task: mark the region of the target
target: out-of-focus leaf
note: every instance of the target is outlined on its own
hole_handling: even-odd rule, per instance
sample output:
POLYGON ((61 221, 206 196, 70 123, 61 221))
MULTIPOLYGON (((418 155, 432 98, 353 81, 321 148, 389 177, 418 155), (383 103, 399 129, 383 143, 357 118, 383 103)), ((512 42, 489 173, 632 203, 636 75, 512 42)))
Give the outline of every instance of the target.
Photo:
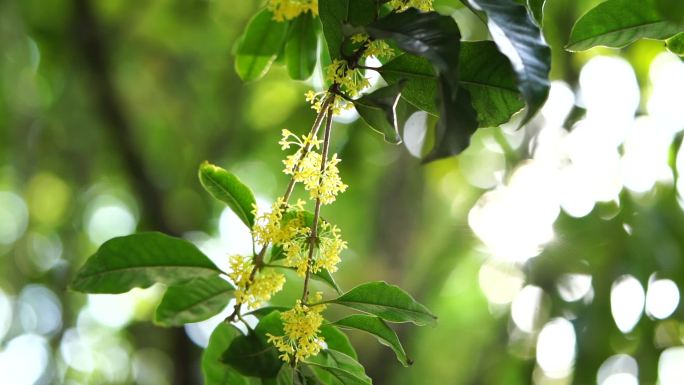
POLYGON ((400 93, 404 83, 400 81, 391 85, 387 86, 365 95, 358 99, 354 100, 354 105, 361 118, 374 130, 384 135, 385 141, 394 144, 400 144, 402 141, 398 131, 398 123, 395 108, 400 97, 400 93))
POLYGON ((279 359, 277 350, 273 345, 268 343, 267 333, 274 335, 283 335, 282 322, 280 319, 280 312, 274 311, 261 319, 254 331, 250 331, 247 335, 240 336, 234 339, 227 350, 223 354, 221 359, 224 363, 228 364, 240 373, 246 376, 258 377, 272 379, 276 377, 284 361, 279 359))
POLYGON ((182 326, 183 324, 203 321, 219 313, 225 308, 232 297, 234 287, 224 279, 219 276, 211 276, 204 278, 200 278, 169 287, 155 313, 155 323, 164 326, 182 326))
POLYGON ((488 18, 488 25, 493 38, 498 47, 509 59, 517 77, 517 86, 527 105, 527 112, 520 124, 525 124, 538 112, 548 96, 550 85, 548 77, 551 63, 551 51, 545 42, 540 29, 528 12, 525 6, 519 4, 512 0, 470 0, 471 4, 485 12, 488 18))
POLYGON ((267 306, 257 309, 244 314, 247 315, 252 315, 258 318, 260 318, 264 317, 274 311, 278 311, 280 312, 285 311, 290 309, 288 307, 278 306, 267 306))
POLYGON ((332 350, 323 350, 318 355, 307 358, 304 363, 313 367, 319 368, 327 372, 344 385, 371 385, 372 381, 365 373, 364 367, 351 357, 343 353, 332 350))
POLYGON ((288 22, 280 22, 273 20, 273 14, 268 10, 264 9, 253 17, 248 24, 243 34, 239 39, 236 51, 235 67, 238 74, 242 80, 247 81, 257 80, 265 75, 276 58, 282 47, 285 39, 288 26, 288 22))
POLYGON ((145 288, 157 283, 172 285, 196 278, 203 278, 217 275, 222 272, 196 246, 187 241, 156 232, 148 232, 113 238, 104 243, 79 271, 72 283, 71 288, 78 291, 92 293, 107 293, 114 294, 123 293, 137 287, 145 288))
POLYGON ((310 77, 314 69, 316 62, 318 34, 319 22, 309 13, 305 13, 296 18, 292 23, 290 34, 285 49, 285 55, 288 72, 291 78, 299 80, 304 80, 310 77))
POLYGON ((577 21, 573 27, 566 49, 573 51, 585 50, 596 46, 623 47, 635 41, 643 38, 654 39, 666 39, 684 30, 684 26, 668 21, 656 10, 654 0, 607 0, 590 10, 577 21))
POLYGON ((320 329, 322 338, 323 337, 328 348, 334 350, 341 352, 357 360, 357 354, 354 348, 346 334, 333 325, 329 324, 323 325, 320 329))
POLYGON ((666 19, 676 23, 684 23, 684 1, 678 0, 655 0, 655 6, 657 11, 666 19))
POLYGON ((373 316, 359 314, 355 314, 336 321, 334 324, 342 328, 349 328, 363 331, 373 335, 383 344, 391 348, 394 352, 398 360, 402 365, 407 366, 411 365, 412 361, 408 358, 404 349, 395 331, 388 326, 383 320, 377 317, 373 316))
POLYGON ((252 383, 246 378, 238 373, 231 367, 221 361, 221 356, 228 348, 233 340, 237 336, 241 336, 241 333, 232 325, 225 323, 221 323, 215 328, 210 337, 207 348, 203 351, 201 361, 201 367, 205 385, 248 385, 252 383))
POLYGON ((680 56, 684 56, 684 31, 667 40, 666 45, 667 43, 667 49, 671 52, 680 56))
POLYGON ((362 284, 350 290, 341 296, 328 302, 343 305, 364 312, 375 315, 385 320, 393 322, 411 322, 418 325, 435 324, 437 319, 426 307, 419 303, 403 290, 395 285, 390 285, 385 282, 379 281, 362 284))
POLYGON ((437 77, 433 68, 429 61, 425 58, 411 54, 401 54, 382 66, 379 70, 384 80, 393 85, 403 79, 407 81, 402 91, 401 96, 406 100, 420 109, 434 115, 439 115, 436 104, 437 90, 437 77))
POLYGON ((224 169, 205 161, 200 167, 199 172, 199 178, 202 185, 215 199, 223 202, 251 229, 254 224, 254 219, 253 208, 256 203, 253 192, 234 175, 224 169))

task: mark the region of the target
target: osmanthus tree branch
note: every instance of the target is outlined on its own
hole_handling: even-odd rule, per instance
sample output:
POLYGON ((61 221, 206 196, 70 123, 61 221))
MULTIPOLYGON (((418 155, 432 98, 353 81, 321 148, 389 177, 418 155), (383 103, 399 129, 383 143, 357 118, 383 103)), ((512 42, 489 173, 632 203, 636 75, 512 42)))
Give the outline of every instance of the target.
MULTIPOLYGON (((148 226, 168 234, 175 234, 174 230, 165 217, 162 204, 163 192, 152 183, 146 172, 145 162, 140 151, 136 148, 132 125, 125 113, 121 99, 116 90, 111 75, 109 54, 105 39, 101 32, 101 26, 90 0, 73 0, 73 20, 72 25, 76 52, 80 53, 82 62, 90 76, 88 84, 100 116, 111 140, 122 158, 125 170, 129 174, 132 189, 141 203, 142 218, 146 221, 148 226)), ((194 371, 188 369, 188 364, 194 361, 198 351, 197 347, 186 337, 183 327, 167 330, 169 343, 173 346, 172 357, 174 363, 174 385, 194 385, 200 380, 194 376, 194 371)))

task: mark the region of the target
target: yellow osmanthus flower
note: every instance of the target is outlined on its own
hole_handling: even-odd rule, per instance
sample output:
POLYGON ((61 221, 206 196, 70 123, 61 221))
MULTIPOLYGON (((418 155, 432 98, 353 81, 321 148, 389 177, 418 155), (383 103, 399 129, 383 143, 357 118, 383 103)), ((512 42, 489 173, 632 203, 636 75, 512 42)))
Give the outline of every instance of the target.
POLYGON ((255 216, 255 223, 252 229, 252 234, 255 242, 260 245, 275 244, 280 244, 296 235, 296 229, 291 226, 283 226, 282 221, 283 215, 288 209, 303 210, 305 202, 299 199, 295 204, 287 204, 282 197, 278 197, 272 205, 271 211, 259 214, 255 206, 252 211, 255 216))
POLYGON ((399 12, 403 12, 410 8, 415 8, 421 11, 425 12, 433 10, 433 0, 390 0, 389 5, 394 9, 399 12))
MULTIPOLYGON (((317 355, 322 348, 323 337, 319 335, 321 326, 324 319, 320 313, 327 307, 324 305, 317 305, 309 306, 302 304, 299 299, 296 304, 291 310, 281 313, 281 318, 283 322, 284 336, 275 336, 271 334, 267 334, 268 338, 268 342, 273 344, 281 353, 279 357, 284 361, 289 363, 293 360, 298 362, 311 356, 317 355)), ((318 302, 322 299, 321 293, 317 293, 313 301, 318 302)))
POLYGON ((347 248, 347 242, 342 240, 340 229, 336 226, 324 221, 319 226, 319 232, 315 244, 315 249, 312 255, 312 260, 309 262, 309 255, 311 244, 311 231, 309 227, 305 227, 303 216, 297 218, 292 220, 287 224, 299 229, 295 236, 285 242, 281 245, 285 254, 285 258, 284 265, 295 268, 299 276, 304 277, 308 266, 310 273, 314 274, 319 272, 321 269, 325 269, 332 273, 337 271, 337 265, 340 261, 340 253, 347 248))
POLYGON ((310 151, 302 158, 302 151, 301 149, 294 154, 287 156, 283 162, 285 166, 283 172, 292 176, 295 181, 303 184, 305 188, 309 193, 311 201, 319 198, 322 204, 329 204, 335 201, 338 194, 345 191, 349 187, 343 183, 339 175, 339 171, 337 166, 341 160, 334 154, 327 161, 324 169, 321 171, 322 155, 315 151, 310 151), (300 168, 295 168, 298 163, 300 168))
POLYGON ((318 15, 318 0, 268 0, 266 7, 274 13, 274 20, 279 21, 291 20, 303 13, 310 12, 314 15, 318 15))
POLYGON ((362 69, 356 67, 352 68, 346 60, 340 59, 335 59, 326 69, 326 80, 330 82, 340 84, 341 90, 351 97, 357 96, 362 90, 370 86, 369 80, 365 77, 362 69))
POLYGON ((270 299, 273 294, 281 290, 285 282, 285 275, 270 270, 264 271, 265 270, 257 271, 252 279, 252 273, 254 266, 251 257, 236 255, 232 255, 229 260, 231 270, 228 276, 233 282, 236 287, 235 294, 236 302, 240 304, 245 304, 251 309, 257 308, 270 299))
POLYGON ((389 59, 394 55, 394 51, 385 41, 381 40, 371 40, 368 34, 363 33, 359 33, 351 36, 351 42, 358 44, 367 44, 362 54, 362 58, 367 58, 373 56, 379 58, 384 58, 389 59))

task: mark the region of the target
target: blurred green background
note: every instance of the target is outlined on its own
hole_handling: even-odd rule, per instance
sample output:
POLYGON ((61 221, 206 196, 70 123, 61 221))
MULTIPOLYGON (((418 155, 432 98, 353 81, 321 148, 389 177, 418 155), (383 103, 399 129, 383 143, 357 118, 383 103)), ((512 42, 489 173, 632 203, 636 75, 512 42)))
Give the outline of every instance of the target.
MULTIPOLYGON (((344 289, 369 280, 386 280, 406 288, 440 317, 437 328, 399 328, 414 365, 406 370, 368 335, 351 335, 375 384, 517 384, 684 385, 684 311, 679 294, 684 281, 684 183, 677 178, 684 166, 681 142, 684 125, 684 63, 657 42, 642 41, 621 50, 596 49, 572 55, 562 49, 574 21, 599 0, 547 0, 543 31, 553 50, 552 93, 541 114, 521 131, 511 127, 480 129, 463 155, 423 166, 411 154, 419 146, 420 126, 405 132, 406 145, 390 146, 349 113, 335 125, 333 148, 343 160, 339 171, 350 189, 323 213, 340 226, 349 245, 336 278, 344 289)), ((252 187, 265 207, 286 185, 278 142, 281 128, 304 133, 314 117, 302 94, 312 85, 291 80, 279 65, 262 81, 245 85, 235 76, 230 49, 261 1, 196 0, 92 1, 3 0, 0 7, 0 384, 200 384, 199 358, 209 332, 222 316, 180 329, 159 329, 149 322, 162 290, 153 288, 118 296, 77 294, 66 289, 76 269, 108 238, 143 230, 158 230, 192 239, 224 268, 229 254, 250 250, 249 238, 239 221, 202 191, 195 174, 205 158, 232 171, 252 187)), ((439 11, 456 15, 466 39, 482 38, 482 26, 451 0, 436 1, 439 11)), ((280 293, 273 302, 291 303, 298 287, 280 293)))

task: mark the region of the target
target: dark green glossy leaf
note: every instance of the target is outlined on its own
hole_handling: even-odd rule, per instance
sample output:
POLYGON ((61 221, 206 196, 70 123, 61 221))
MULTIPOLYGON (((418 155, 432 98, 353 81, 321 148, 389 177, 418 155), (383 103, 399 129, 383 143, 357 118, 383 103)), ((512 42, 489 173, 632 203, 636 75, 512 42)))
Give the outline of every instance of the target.
POLYGON ((666 45, 667 43, 667 49, 671 52, 676 54, 680 56, 684 56, 684 32, 678 34, 671 38, 667 40, 666 45))
POLYGON ((164 326, 182 326, 183 324, 203 321, 223 311, 233 295, 234 287, 224 279, 219 276, 211 276, 204 278, 200 278, 169 287, 155 313, 155 323, 164 326))
POLYGON ((520 124, 524 124, 536 114, 543 104, 548 96, 550 85, 548 77, 551 63, 551 51, 545 42, 540 29, 529 14, 525 6, 518 4, 512 0, 471 0, 472 4, 484 11, 487 16, 490 30, 497 29, 502 33, 493 33, 494 40, 501 50, 510 59, 517 78, 517 86, 528 107, 525 117, 520 124))
POLYGON ((373 335, 383 344, 391 348, 394 352, 397 358, 402 365, 407 366, 411 365, 412 361, 408 358, 404 349, 395 331, 388 326, 383 320, 377 317, 373 316, 359 314, 355 314, 334 322, 334 324, 342 328, 349 328, 363 331, 373 335))
POLYGON ((292 23, 291 31, 285 49, 285 55, 288 72, 291 78, 299 80, 304 80, 310 77, 315 67, 317 55, 317 47, 319 23, 310 13, 305 13, 296 18, 292 23))
POLYGON ((107 293, 114 294, 123 293, 137 287, 145 288, 157 283, 172 285, 193 279, 217 275, 222 272, 194 245, 182 239, 172 237, 156 232, 147 232, 114 238, 104 243, 79 271, 72 283, 71 288, 78 291, 92 293, 107 293))
POLYGON ((322 325, 320 329, 322 338, 323 337, 328 348, 334 350, 341 352, 357 360, 357 354, 347 335, 331 324, 326 325, 322 325))
POLYGON ((460 32, 453 18, 439 14, 435 12, 422 13, 413 8, 401 13, 392 13, 372 23, 366 27, 369 34, 375 39, 391 39, 404 51, 427 58, 441 75, 442 73, 455 92, 458 86, 458 65, 460 42, 460 32))
POLYGON ((236 51, 235 67, 238 74, 242 80, 247 81, 257 80, 265 75, 281 50, 287 31, 288 23, 273 21, 273 15, 269 10, 264 9, 253 17, 248 24, 243 34, 239 39, 236 51))
POLYGON ((215 328, 210 337, 207 348, 203 351, 201 361, 201 367, 205 385, 248 385, 252 382, 238 373, 231 367, 221 361, 221 356, 228 348, 235 337, 243 335, 233 326, 226 323, 221 323, 215 328))
POLYGON ((375 315, 385 320, 393 322, 412 322, 418 325, 435 324, 436 318, 426 307, 419 303, 403 290, 397 286, 388 284, 379 280, 378 282, 371 282, 360 285, 350 290, 338 298, 326 302, 334 303, 342 305, 364 312, 375 315))
POLYGON ((437 78, 439 86, 438 91, 439 96, 438 103, 440 115, 434 131, 434 144, 432 149, 422 161, 427 162, 458 154, 467 148, 471 136, 478 127, 476 112, 473 107, 468 90, 460 85, 455 93, 451 88, 451 83, 441 75, 437 78))
POLYGON ((324 35, 328 46, 329 54, 332 59, 338 59, 342 57, 342 46, 345 39, 345 34, 342 28, 347 24, 354 26, 360 26, 365 25, 374 20, 377 7, 375 1, 371 0, 319 0, 318 4, 319 10, 319 15, 322 25, 324 35))
POLYGON ((343 293, 341 289, 330 272, 326 269, 323 268, 317 272, 312 275, 312 279, 313 278, 317 280, 326 284, 335 290, 339 294, 343 293))
POLYGON ((354 101, 355 108, 363 120, 374 130, 384 135, 385 141, 394 144, 400 144, 402 141, 398 131, 398 124, 395 109, 400 96, 401 88, 402 90, 404 82, 397 82, 397 83, 381 88, 354 101))
POLYGON ((653 0, 607 0, 589 11, 578 20, 573 27, 566 49, 573 51, 585 50, 595 46, 622 47, 642 38, 655 39, 666 39, 676 34, 684 29, 683 25, 678 25, 664 19, 656 9, 653 0))
POLYGON ((284 362, 279 359, 277 349, 271 344, 267 342, 268 338, 266 334, 279 335, 283 335, 282 324, 280 317, 280 312, 274 311, 261 319, 255 330, 246 335, 240 336, 234 339, 227 350, 222 355, 222 362, 226 363, 243 375, 248 376, 266 378, 275 378, 284 362))
POLYGON ((244 314, 247 315, 252 315, 258 318, 262 318, 274 311, 278 311, 280 312, 285 311, 290 309, 291 308, 280 306, 267 306, 257 309, 253 310, 247 313, 244 314))
POLYGON ((318 368, 327 372, 341 383, 345 385, 371 385, 372 381, 365 373, 364 367, 354 359, 343 353, 332 350, 323 350, 316 356, 310 357, 304 361, 307 365, 318 368))
MULTIPOLYGON (((489 41, 462 42, 459 62, 461 67, 460 84, 469 91, 472 99, 472 104, 476 111, 480 127, 488 127, 497 126, 510 120, 511 116, 525 106, 516 87, 515 75, 506 56, 500 53, 493 42, 489 41)), ((410 54, 403 54, 384 65, 380 70, 383 77, 390 85, 401 79, 407 79, 406 85, 402 91, 402 97, 417 107, 434 115, 438 115, 435 103, 437 88, 437 78, 430 64, 426 59, 410 54)))
POLYGON ((204 188, 216 199, 223 202, 251 229, 254 224, 254 219, 253 208, 256 203, 253 192, 234 175, 224 169, 205 161, 200 167, 199 172, 199 179, 204 188))

